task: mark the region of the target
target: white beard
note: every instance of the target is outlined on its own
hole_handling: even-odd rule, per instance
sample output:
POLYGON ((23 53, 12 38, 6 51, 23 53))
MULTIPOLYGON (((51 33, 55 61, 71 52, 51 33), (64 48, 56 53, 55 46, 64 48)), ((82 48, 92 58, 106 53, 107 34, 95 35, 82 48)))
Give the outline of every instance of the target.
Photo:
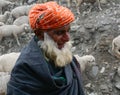
POLYGON ((49 59, 54 61, 55 65, 59 67, 63 67, 67 65, 68 63, 69 65, 72 60, 72 54, 71 49, 72 45, 70 41, 66 43, 62 49, 58 49, 58 46, 57 45, 53 40, 48 34, 44 33, 44 40, 41 45, 41 49, 42 48, 44 52, 46 57, 49 59))

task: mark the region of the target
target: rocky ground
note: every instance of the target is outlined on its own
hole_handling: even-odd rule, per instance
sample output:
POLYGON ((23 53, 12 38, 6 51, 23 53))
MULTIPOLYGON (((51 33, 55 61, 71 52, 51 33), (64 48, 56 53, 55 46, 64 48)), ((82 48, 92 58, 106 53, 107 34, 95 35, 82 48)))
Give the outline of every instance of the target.
MULTIPOLYGON (((92 54, 96 59, 96 63, 97 65, 87 69, 86 70, 83 75, 83 78, 86 95, 120 95, 120 61, 112 54, 111 49, 112 40, 117 36, 120 34, 120 0, 110 0, 104 4, 101 4, 102 8, 102 9, 100 12, 98 9, 96 5, 95 5, 90 13, 86 13, 84 12, 88 10, 88 6, 86 5, 82 5, 81 8, 81 14, 78 15, 74 6, 74 4, 73 3, 72 10, 76 16, 76 20, 72 25, 71 32, 71 36, 72 40, 74 40, 73 46, 77 48, 76 49, 73 53, 75 54, 79 54, 81 56, 88 54, 92 54)), ((29 41, 33 35, 32 31, 31 33, 24 33, 21 35, 19 35, 19 40, 21 44, 20 46, 17 45, 16 40, 12 37, 10 37, 4 38, 0 44, 0 55, 11 52, 16 52, 21 50, 29 41)))
POLYGON ((111 2, 109 2, 104 5, 102 5, 103 10, 101 11, 97 11, 99 10, 95 7, 92 11, 91 13, 83 15, 84 14, 79 15, 79 20, 78 18, 73 26, 72 30, 76 30, 76 32, 72 32, 72 37, 74 40, 74 46, 76 47, 75 54, 79 54, 80 56, 88 54, 93 54, 96 59, 96 63, 97 65, 92 67, 91 69, 87 69, 85 72, 83 79, 85 87, 86 93, 88 95, 120 95, 120 70, 119 72, 120 66, 120 62, 113 54, 111 50, 112 44, 112 40, 117 36, 120 34, 120 1, 116 1, 116 2, 111 0, 111 2))

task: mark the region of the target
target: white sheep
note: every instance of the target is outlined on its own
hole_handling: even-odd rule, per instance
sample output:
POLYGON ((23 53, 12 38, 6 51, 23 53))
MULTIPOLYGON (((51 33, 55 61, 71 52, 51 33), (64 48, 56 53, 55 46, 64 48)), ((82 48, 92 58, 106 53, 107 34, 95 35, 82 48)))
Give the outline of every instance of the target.
POLYGON ((0 72, 0 77, 3 76, 10 74, 7 72, 0 72))
POLYGON ((1 41, 3 37, 9 36, 13 35, 14 36, 16 40, 18 45, 20 46, 20 41, 19 43, 18 36, 16 35, 23 33, 23 32, 27 32, 30 31, 30 26, 27 24, 23 24, 19 26, 15 25, 6 25, 0 26, 0 41, 1 41))
POLYGON ((96 65, 95 61, 95 57, 91 55, 85 55, 81 57, 80 56, 76 54, 77 55, 74 55, 78 62, 79 62, 81 69, 82 72, 85 71, 85 70, 87 66, 91 66, 96 65))
POLYGON ((112 42, 112 52, 116 57, 120 59, 120 35, 116 37, 115 37, 112 42))
POLYGON ((15 4, 11 2, 6 0, 0 0, 0 14, 3 14, 5 10, 3 9, 5 9, 15 4))
POLYGON ((14 20, 15 19, 21 16, 25 16, 23 15, 27 16, 29 12, 29 11, 33 5, 25 5, 23 6, 19 6, 13 9, 12 8, 11 14, 11 18, 12 16, 14 20))
POLYGON ((6 72, 11 73, 11 71, 15 64, 17 59, 18 59, 18 58, 20 54, 20 52, 12 52, 10 53, 1 55, 0 58, 0 72, 6 72))
MULTIPOLYGON (((101 2, 102 3, 104 2, 100 0, 66 0, 67 2, 67 6, 70 7, 71 7, 72 1, 74 1, 76 6, 77 12, 78 13, 80 14, 79 7, 80 7, 82 3, 91 3, 92 4, 97 3, 98 5, 99 10, 102 10, 101 6, 101 2)), ((90 12, 92 7, 91 7, 89 11, 90 12)), ((106 0, 103 1, 105 2, 106 0)), ((59 0, 59 1, 60 1, 61 0, 59 0)))
POLYGON ((29 5, 37 2, 39 0, 27 0, 27 2, 29 5))
MULTIPOLYGON (((7 84, 10 78, 10 75, 8 74, 4 74, 3 76, 1 71, 0 74, 0 95, 6 95, 7 88, 7 84)), ((4 72, 3 71, 3 73, 4 73, 4 72)))
POLYGON ((5 15, 0 15, 0 22, 6 23, 9 17, 10 13, 11 12, 7 11, 3 14, 5 15))
POLYGON ((22 5, 26 4, 28 0, 6 0, 8 1, 16 3, 16 5, 22 5))
POLYGON ((20 52, 12 52, 10 53, 1 55, 0 58, 0 95, 6 95, 7 85, 8 82, 10 78, 11 69, 12 70, 16 62, 16 61, 18 58, 20 54, 20 52))
POLYGON ((25 23, 29 24, 28 16, 20 16, 22 17, 18 17, 13 23, 15 25, 21 25, 25 23))
POLYGON ((0 26, 6 25, 2 22, 0 22, 0 26))

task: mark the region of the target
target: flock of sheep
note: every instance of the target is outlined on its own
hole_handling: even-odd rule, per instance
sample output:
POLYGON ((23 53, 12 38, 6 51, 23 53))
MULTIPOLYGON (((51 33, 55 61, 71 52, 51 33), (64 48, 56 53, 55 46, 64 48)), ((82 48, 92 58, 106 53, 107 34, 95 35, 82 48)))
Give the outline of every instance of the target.
MULTIPOLYGON (((28 4, 27 5, 28 1, 29 1, 30 4, 30 0, 11 0, 7 1, 9 0, 0 0, 1 4, 0 2, 0 42, 2 42, 3 37, 12 36, 13 34, 14 38, 12 39, 16 39, 16 44, 20 46, 20 43, 18 39, 18 35, 24 32, 29 32, 30 30, 30 28, 28 19, 28 15, 29 9, 33 6, 28 4)), ((0 95, 5 95, 5 94, 7 87, 7 82, 9 81, 10 77, 10 73, 12 69, 15 64, 16 61, 20 54, 20 52, 10 52, 12 53, 1 55, 0 58, 0 95)))
MULTIPOLYGON (((1 4, 0 2, 0 41, 2 41, 2 38, 5 37, 13 35, 16 40, 16 44, 20 46, 20 43, 18 39, 18 34, 20 34, 24 32, 29 32, 31 30, 29 24, 28 17, 28 13, 30 9, 34 4, 30 4, 33 2, 36 2, 36 0, 0 0, 1 4)), ((11 71, 14 66, 16 61, 20 54, 20 52, 12 52, 10 53, 1 55, 0 58, 0 95, 5 95, 5 94, 7 87, 7 83, 9 80, 11 71)), ((95 57, 91 55, 86 55, 81 57, 78 55, 74 55, 80 64, 81 68, 82 73, 83 72, 87 66, 91 66, 96 65, 95 61, 95 57)), ((120 36, 119 36, 114 39, 113 38, 112 46, 112 50, 116 57, 120 58, 120 36)), ((76 3, 77 8, 79 6, 77 5, 84 1, 98 1, 99 3, 99 8, 101 9, 99 0, 76 0, 76 2, 80 2, 78 4, 76 3)), ((69 7, 71 3, 69 2, 72 0, 67 0, 68 4, 69 7)), ((37 1, 40 2, 40 0, 37 1)), ((51 0, 46 0, 49 1, 51 0)))
MULTIPOLYGON (((20 43, 18 39, 18 34, 21 34, 22 32, 26 32, 30 31, 30 28, 28 18, 28 14, 29 10, 33 5, 34 4, 28 5, 29 4, 24 5, 20 5, 24 3, 23 2, 18 4, 20 6, 14 7, 15 6, 15 2, 11 2, 6 0, 0 0, 0 2, 3 2, 1 3, 0 4, 1 9, 0 12, 1 12, 0 17, 0 41, 2 41, 2 38, 5 37, 13 35, 16 40, 17 45, 20 45, 20 43), (6 8, 7 9, 8 5, 13 6, 11 9, 11 7, 7 10, 3 10, 5 6, 6 8)), ((0 58, 0 95, 5 95, 5 94, 7 87, 7 83, 9 80, 11 71, 14 66, 16 61, 20 54, 20 52, 12 52, 10 53, 1 55, 0 58)), ((91 62, 95 63, 95 58, 91 55, 83 56, 85 57, 80 57, 77 55, 74 56, 78 59, 78 62, 79 60, 81 64, 82 63, 81 67, 83 68, 82 71, 83 71, 84 68, 85 70, 85 66, 91 62)))
MULTIPOLYGON (((20 54, 20 52, 10 52, 12 53, 5 54, 0 56, 0 95, 5 95, 7 87, 7 82, 8 82, 10 78, 10 74, 12 70, 13 66, 14 68, 15 63, 18 58, 20 54)), ((78 55, 74 55, 80 64, 81 70, 83 73, 88 65, 89 67, 95 65, 96 65, 94 56, 90 55, 86 55, 81 57, 78 55)))

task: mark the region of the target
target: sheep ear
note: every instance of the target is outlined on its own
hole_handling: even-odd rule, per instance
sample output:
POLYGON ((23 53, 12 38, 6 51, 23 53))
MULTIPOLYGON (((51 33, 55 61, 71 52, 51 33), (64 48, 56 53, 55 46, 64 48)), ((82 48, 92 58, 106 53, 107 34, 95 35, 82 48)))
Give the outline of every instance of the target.
POLYGON ((28 30, 28 27, 27 26, 23 27, 26 29, 24 30, 28 30))
POLYGON ((114 42, 114 46, 117 47, 117 46, 114 42))
POLYGON ((25 25, 24 27, 25 31, 29 31, 29 25, 25 25))

